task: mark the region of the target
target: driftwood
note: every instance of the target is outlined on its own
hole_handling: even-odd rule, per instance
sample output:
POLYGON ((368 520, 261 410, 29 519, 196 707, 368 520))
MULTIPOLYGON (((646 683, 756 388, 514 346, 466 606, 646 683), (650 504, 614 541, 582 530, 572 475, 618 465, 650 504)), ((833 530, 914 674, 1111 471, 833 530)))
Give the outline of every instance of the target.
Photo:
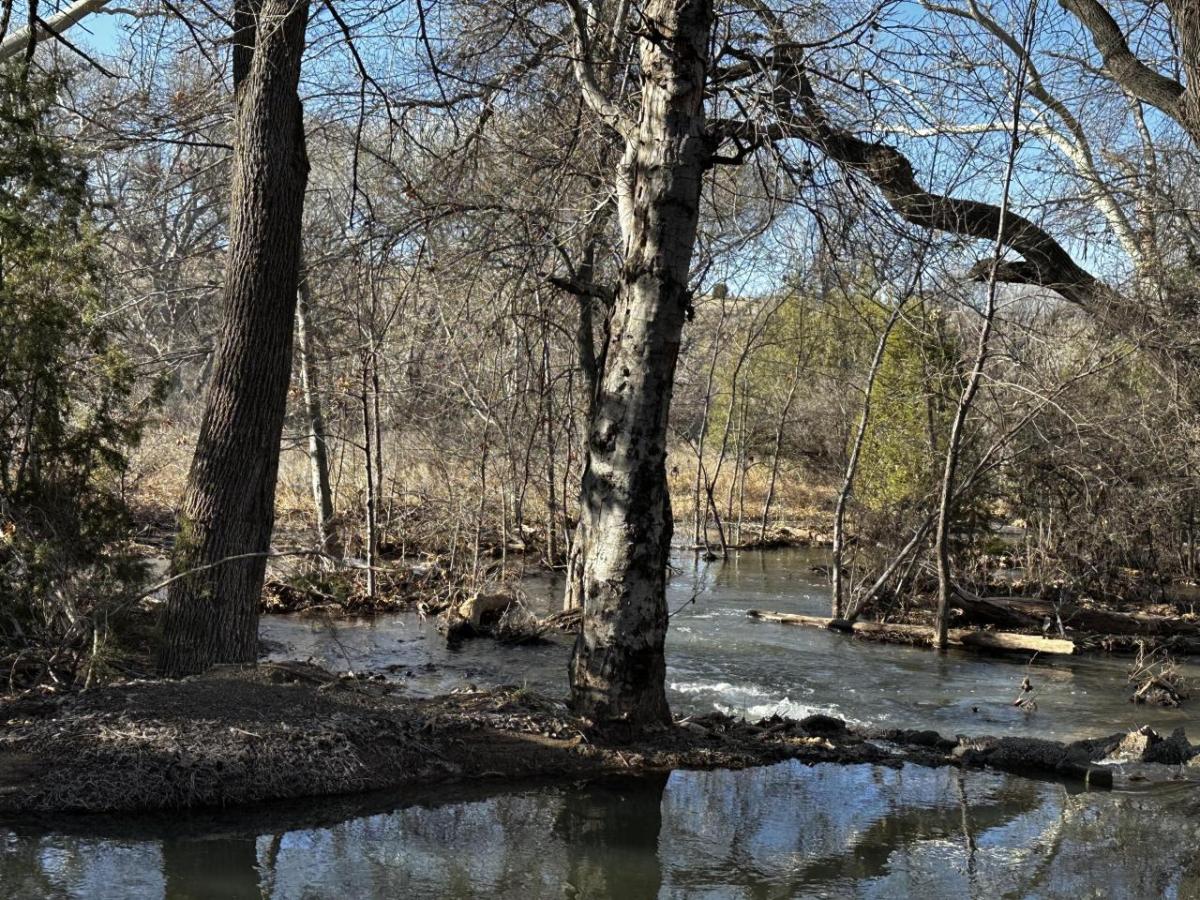
MULTIPOLYGON (((751 610, 747 615, 763 621, 852 632, 870 638, 883 641, 923 645, 933 643, 933 630, 924 626, 901 624, 887 624, 862 621, 851 622, 822 617, 751 610)), ((992 652, 1034 652, 1057 655, 1070 655, 1075 653, 1075 642, 1068 640, 1007 632, 963 629, 949 629, 948 640, 951 645, 992 652)))
POLYGON ((956 585, 951 597, 951 606, 960 612, 965 621, 976 624, 985 624, 1005 628, 1019 629, 1040 627, 1044 620, 1044 615, 1006 602, 1006 598, 987 598, 976 595, 956 585))
POLYGON ((487 594, 478 592, 458 605, 448 608, 439 615, 437 621, 437 628, 451 643, 484 634, 501 619, 509 608, 518 601, 513 595, 506 593, 495 593, 487 594))
POLYGON ((997 597, 985 598, 965 597, 959 607, 970 621, 991 622, 996 620, 988 617, 1001 610, 1015 620, 1022 618, 1040 628, 1048 618, 1055 629, 1060 617, 1064 627, 1097 634, 1155 637, 1177 637, 1200 638, 1200 623, 1181 618, 1120 612, 1076 605, 1068 602, 1057 604, 1047 600, 1017 597, 997 597))

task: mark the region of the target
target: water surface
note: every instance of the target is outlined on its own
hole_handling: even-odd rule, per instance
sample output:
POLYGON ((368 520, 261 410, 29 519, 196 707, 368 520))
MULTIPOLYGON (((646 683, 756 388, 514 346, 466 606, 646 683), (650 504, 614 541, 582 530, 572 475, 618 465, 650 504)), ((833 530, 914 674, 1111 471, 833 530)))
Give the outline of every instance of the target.
MULTIPOLYGON (((1146 723, 1165 731, 1194 721, 1190 711, 1133 706, 1128 700, 1128 657, 1043 657, 1030 666, 1028 659, 987 657, 961 651, 938 654, 926 649, 864 642, 830 631, 760 622, 745 615, 750 608, 828 616, 828 584, 810 569, 826 557, 815 549, 745 553, 730 561, 705 563, 690 556, 676 559, 677 573, 667 589, 672 618, 667 641, 669 698, 676 712, 705 712, 718 709, 756 719, 776 713, 797 717, 824 711, 859 722, 899 727, 933 728, 947 734, 1024 734, 1069 739, 1112 733, 1146 723), (1039 709, 1031 715, 1011 706, 1027 674, 1034 684, 1039 709)), ((565 696, 570 641, 565 637, 536 647, 504 647, 483 639, 449 650, 431 623, 407 614, 354 622, 275 617, 264 621, 263 635, 283 645, 276 656, 312 658, 332 668, 362 670, 388 667, 415 693, 443 692, 464 685, 524 684, 553 696, 565 696)), ((559 602, 562 585, 542 577, 526 583, 533 603, 547 610, 559 602)))
POLYGON ((241 816, 144 822, 143 829, 101 835, 24 829, 6 834, 0 861, 0 880, 8 897, 181 898, 612 898, 922 898, 1003 897, 1192 898, 1200 896, 1200 866, 1194 852, 1200 837, 1197 797, 1192 789, 1160 789, 1144 793, 1076 793, 1062 785, 988 773, 936 769, 822 765, 810 768, 795 762, 740 772, 677 772, 667 776, 570 786, 548 785, 427 802, 399 801, 384 811, 363 810, 332 823, 257 825, 241 816))
MULTIPOLYGON (((1200 790, 1188 783, 1165 784, 1139 792, 1080 792, 1077 787, 986 772, 789 763, 743 772, 675 772, 669 776, 598 783, 444 787, 400 794, 318 799, 205 815, 69 819, 0 826, 0 898, 175 898, 613 898, 987 898, 1200 898, 1200 790)), ((1160 729, 1192 724, 1189 712, 1136 708, 1126 701, 1125 659, 1072 658, 1034 663, 859 642, 827 631, 761 623, 745 616, 753 608, 824 615, 828 588, 809 568, 824 557, 808 550, 748 554, 724 564, 682 560, 669 588, 668 684, 672 706, 682 712, 726 711, 752 717, 827 711, 861 722, 937 729, 946 733, 1016 733, 1065 738, 1108 733, 1148 722, 1160 729), (1025 675, 1034 681, 1040 709, 1028 715, 1010 706, 1025 675)), ((385 669, 413 693, 432 693, 460 686, 523 683, 554 696, 565 695, 569 639, 517 649, 481 639, 450 650, 429 623, 403 615, 351 623, 276 616, 263 621, 263 635, 281 645, 277 654, 360 671, 385 669)), ((532 602, 549 609, 562 588, 546 579, 530 579, 532 602)))

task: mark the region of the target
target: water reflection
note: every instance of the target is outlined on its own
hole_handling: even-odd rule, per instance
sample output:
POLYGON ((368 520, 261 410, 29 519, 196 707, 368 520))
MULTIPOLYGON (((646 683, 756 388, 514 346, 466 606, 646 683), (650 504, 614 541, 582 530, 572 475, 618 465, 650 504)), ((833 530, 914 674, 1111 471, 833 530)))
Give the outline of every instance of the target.
POLYGON ((196 838, 167 838, 161 842, 161 866, 165 896, 174 900, 207 900, 212 897, 227 900, 256 900, 262 896, 258 863, 258 841, 252 836, 235 837, 215 835, 196 838))
MULTIPOLYGON (((204 819, 147 820, 133 832, 127 819, 106 837, 22 828, 7 834, 0 863, 0 883, 6 897, 190 898, 427 897, 569 898, 984 897, 1200 897, 1200 867, 1193 852, 1200 835, 1200 805, 1192 789, 1163 789, 1145 793, 1074 793, 1062 785, 994 774, 940 769, 787 765, 741 772, 678 772, 665 776, 572 786, 548 785, 508 793, 467 795, 449 802, 402 805, 376 797, 342 820, 315 824, 333 813, 327 801, 204 819)), ((99 823, 75 821, 72 829, 95 831, 99 823)))
POLYGON ((553 833, 563 846, 567 860, 563 896, 569 898, 594 898, 606 900, 641 897, 657 898, 661 884, 661 871, 657 848, 662 825, 663 799, 670 775, 663 773, 642 779, 623 779, 585 785, 564 795, 560 813, 556 816, 553 833), (602 855, 596 853, 596 848, 605 848, 602 855))

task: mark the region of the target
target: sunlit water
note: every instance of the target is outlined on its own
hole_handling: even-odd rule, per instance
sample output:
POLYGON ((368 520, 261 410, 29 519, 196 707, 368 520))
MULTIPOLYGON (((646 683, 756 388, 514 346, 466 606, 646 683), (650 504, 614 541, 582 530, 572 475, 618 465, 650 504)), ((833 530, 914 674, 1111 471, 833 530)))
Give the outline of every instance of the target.
POLYGON ((677 772, 665 777, 575 786, 542 786, 490 794, 479 789, 438 802, 396 798, 361 798, 358 809, 315 800, 307 815, 326 819, 316 827, 286 807, 271 825, 269 809, 218 817, 84 825, 92 832, 19 830, 9 834, 0 857, 0 880, 8 897, 333 898, 661 898, 920 897, 1191 898, 1200 896, 1200 869, 1194 852, 1200 837, 1200 814, 1192 791, 1160 789, 1147 794, 1075 793, 1061 785, 980 772, 789 764, 738 772, 677 772))
MULTIPOLYGON (((688 772, 620 782, 432 788, 426 793, 319 799, 211 815, 105 818, 10 823, 0 828, 0 897, 193 898, 673 898, 897 897, 1200 898, 1200 790, 1187 784, 1163 785, 1141 792, 1080 792, 1068 786, 987 772, 790 764, 739 772, 688 772)), ((1124 660, 1078 659, 1046 665, 862 643, 823 631, 764 624, 745 617, 750 607, 821 614, 826 607, 825 586, 808 568, 820 557, 803 551, 745 555, 735 563, 687 566, 672 583, 668 678, 672 705, 681 712, 720 709, 752 716, 830 711, 859 721, 936 728, 946 733, 1023 733, 1064 737, 1111 732, 1148 721, 1161 729, 1191 722, 1188 714, 1135 708, 1125 700, 1124 660), (1030 716, 1014 711, 1010 702, 1027 671, 1035 682, 1040 708, 1030 716)), ((480 640, 449 651, 432 628, 409 615, 352 624, 277 617, 264 623, 264 636, 283 645, 277 655, 316 659, 333 667, 363 671, 394 667, 391 675, 417 694, 468 684, 526 683, 549 694, 564 694, 568 641, 515 649, 480 640)), ((548 605, 557 594, 557 585, 531 581, 530 592, 548 605)))
MULTIPOLYGON (((668 687, 672 707, 679 712, 706 712, 717 709, 755 719, 777 713, 797 717, 824 711, 859 722, 899 727, 934 728, 946 734, 1024 734, 1069 739, 1107 734, 1146 723, 1165 731, 1192 722, 1191 712, 1134 706, 1128 700, 1128 657, 1043 657, 1030 666, 1027 659, 987 657, 966 652, 934 653, 926 649, 865 642, 824 630, 767 623, 747 617, 748 609, 829 615, 828 582, 810 569, 826 557, 814 549, 746 553, 728 562, 698 563, 690 557, 676 559, 677 573, 669 586, 668 687), (1011 705, 1026 674, 1033 682, 1038 709, 1027 714, 1011 705)), ((353 622, 276 617, 264 622, 263 636, 282 645, 275 656, 316 660, 334 669, 379 670, 388 667, 414 694, 442 692, 464 685, 524 684, 554 696, 565 696, 570 640, 562 635, 546 646, 510 647, 481 639, 450 650, 432 624, 410 614, 353 622)), ((561 584, 536 577, 525 584, 532 603, 547 609, 561 601, 561 584)))

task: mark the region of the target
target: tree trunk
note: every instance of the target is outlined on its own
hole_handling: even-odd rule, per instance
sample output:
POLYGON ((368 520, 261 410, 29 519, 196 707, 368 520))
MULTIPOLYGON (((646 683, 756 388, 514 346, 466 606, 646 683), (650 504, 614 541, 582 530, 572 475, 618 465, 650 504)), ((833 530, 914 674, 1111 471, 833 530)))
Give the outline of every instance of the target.
POLYGON ((360 402, 362 418, 362 432, 364 456, 365 491, 365 530, 366 585, 367 597, 373 600, 377 595, 378 537, 378 513, 375 459, 379 449, 375 442, 376 431, 372 426, 373 421, 370 385, 371 381, 368 365, 371 353, 364 351, 362 359, 360 402))
POLYGON ((690 301, 688 282, 697 225, 701 184, 709 153, 703 106, 708 46, 713 17, 711 0, 651 0, 643 13, 647 37, 641 39, 642 94, 639 120, 629 136, 620 179, 628 191, 621 220, 625 249, 609 350, 589 442, 589 455, 581 495, 584 553, 582 629, 576 643, 570 671, 573 704, 578 711, 600 723, 624 722, 637 728, 670 721, 665 692, 666 577, 672 530, 665 464, 668 416, 681 334, 690 301))
MULTIPOLYGON (((592 426, 595 421, 601 373, 607 353, 608 341, 606 325, 604 339, 597 353, 594 316, 595 298, 586 291, 578 295, 579 309, 576 337, 576 347, 587 394, 586 412, 587 422, 583 451, 586 466, 587 444, 592 426)), ((583 526, 582 521, 572 529, 565 529, 570 538, 567 554, 565 586, 563 604, 563 611, 581 608, 583 604, 583 526)), ((589 286, 595 284, 596 272, 595 261, 599 229, 594 229, 586 240, 578 272, 581 283, 589 286)), ((564 518, 568 503, 564 502, 564 518)), ((569 460, 566 469, 569 475, 569 460)), ((564 500, 567 495, 564 487, 564 500)))
POLYGON ((558 510, 555 463, 556 448, 553 394, 553 382, 551 378, 551 362, 550 339, 544 324, 542 332, 540 387, 542 398, 546 448, 547 515, 546 522, 546 562, 552 569, 558 562, 559 558, 557 520, 558 510))
POLYGON ((333 508, 328 458, 327 438, 320 394, 320 372, 311 321, 311 292, 307 276, 301 275, 296 316, 296 330, 299 355, 299 369, 307 430, 310 473, 319 540, 322 549, 328 549, 331 543, 333 508))
POLYGON ((162 672, 175 676, 197 673, 218 662, 253 663, 257 656, 258 605, 266 566, 265 556, 212 565, 230 556, 268 551, 272 532, 279 448, 289 382, 300 255, 302 212, 308 169, 301 105, 297 91, 309 4, 282 0, 236 0, 233 68, 235 111, 229 246, 218 354, 181 512, 172 562, 173 575, 210 566, 172 584, 163 621, 162 672))
POLYGON ((779 463, 785 427, 788 421, 798 388, 802 365, 802 356, 797 352, 796 364, 793 370, 791 383, 782 409, 777 420, 772 450, 768 487, 762 510, 759 532, 759 542, 765 544, 771 508, 774 498, 779 469, 779 463))

